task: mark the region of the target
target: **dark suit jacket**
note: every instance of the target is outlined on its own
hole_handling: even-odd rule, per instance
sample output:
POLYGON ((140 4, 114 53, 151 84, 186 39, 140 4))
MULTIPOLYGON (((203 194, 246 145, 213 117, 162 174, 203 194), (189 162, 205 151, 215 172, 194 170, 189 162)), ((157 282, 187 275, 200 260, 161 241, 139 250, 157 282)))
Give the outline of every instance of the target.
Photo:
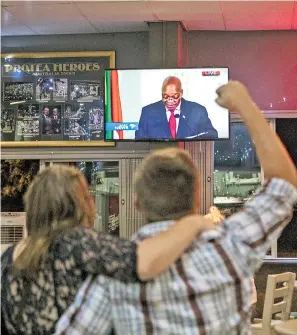
MULTIPOLYGON (((178 129, 176 139, 182 139, 191 138, 195 139, 211 138, 216 139, 218 136, 217 130, 213 127, 208 115, 206 108, 200 104, 182 99, 181 103, 178 129)), ((169 123, 167 119, 165 106, 161 100, 157 102, 143 107, 139 122, 138 129, 135 133, 135 139, 170 139, 171 135, 169 127, 169 123)))
POLYGON ((45 115, 41 115, 40 118, 41 126, 42 130, 42 134, 50 134, 54 133, 52 131, 52 121, 51 117, 48 117, 48 119, 45 115))
POLYGON ((59 118, 55 119, 54 118, 53 116, 52 118, 52 130, 54 134, 60 134, 61 130, 61 123, 59 118))

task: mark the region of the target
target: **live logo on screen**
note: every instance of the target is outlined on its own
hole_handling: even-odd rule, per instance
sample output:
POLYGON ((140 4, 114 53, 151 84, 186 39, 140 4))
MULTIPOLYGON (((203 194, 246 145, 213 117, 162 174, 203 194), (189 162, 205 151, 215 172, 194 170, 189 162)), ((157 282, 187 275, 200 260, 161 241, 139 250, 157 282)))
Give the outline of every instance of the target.
POLYGON ((220 76, 220 71, 202 71, 202 76, 220 76))

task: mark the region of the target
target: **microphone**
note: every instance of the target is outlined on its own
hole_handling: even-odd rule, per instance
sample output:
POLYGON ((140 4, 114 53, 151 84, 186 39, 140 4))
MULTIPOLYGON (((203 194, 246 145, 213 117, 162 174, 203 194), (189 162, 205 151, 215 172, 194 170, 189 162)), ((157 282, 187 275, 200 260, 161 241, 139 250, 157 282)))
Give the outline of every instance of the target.
POLYGON ((180 117, 180 115, 178 114, 174 114, 175 119, 179 119, 180 117))

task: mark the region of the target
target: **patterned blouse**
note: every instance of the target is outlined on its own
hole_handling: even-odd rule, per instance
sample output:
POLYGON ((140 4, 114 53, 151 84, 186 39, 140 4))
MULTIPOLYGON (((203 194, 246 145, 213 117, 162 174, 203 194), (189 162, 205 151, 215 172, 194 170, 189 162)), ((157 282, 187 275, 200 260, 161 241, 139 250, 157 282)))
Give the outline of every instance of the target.
POLYGON ((126 282, 138 282, 136 267, 137 249, 136 244, 104 233, 99 233, 92 229, 77 228, 69 232, 59 235, 52 244, 47 257, 42 263, 34 279, 28 279, 14 274, 12 266, 14 262, 12 258, 14 247, 10 247, 1 257, 1 266, 2 270, 1 281, 1 315, 4 319, 6 327, 10 334, 53 334, 57 320, 72 303, 81 285, 89 274, 102 274, 126 282))

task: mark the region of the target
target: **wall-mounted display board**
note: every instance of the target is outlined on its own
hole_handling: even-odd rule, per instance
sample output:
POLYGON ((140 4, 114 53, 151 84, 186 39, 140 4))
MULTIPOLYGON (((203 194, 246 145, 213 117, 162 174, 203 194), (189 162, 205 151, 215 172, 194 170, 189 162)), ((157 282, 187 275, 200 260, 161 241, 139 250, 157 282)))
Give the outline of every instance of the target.
POLYGON ((106 52, 87 52, 35 53, 1 54, 2 73, 1 106, 1 147, 70 146, 114 146, 114 143, 104 142, 104 69, 115 67, 115 51, 106 52))

